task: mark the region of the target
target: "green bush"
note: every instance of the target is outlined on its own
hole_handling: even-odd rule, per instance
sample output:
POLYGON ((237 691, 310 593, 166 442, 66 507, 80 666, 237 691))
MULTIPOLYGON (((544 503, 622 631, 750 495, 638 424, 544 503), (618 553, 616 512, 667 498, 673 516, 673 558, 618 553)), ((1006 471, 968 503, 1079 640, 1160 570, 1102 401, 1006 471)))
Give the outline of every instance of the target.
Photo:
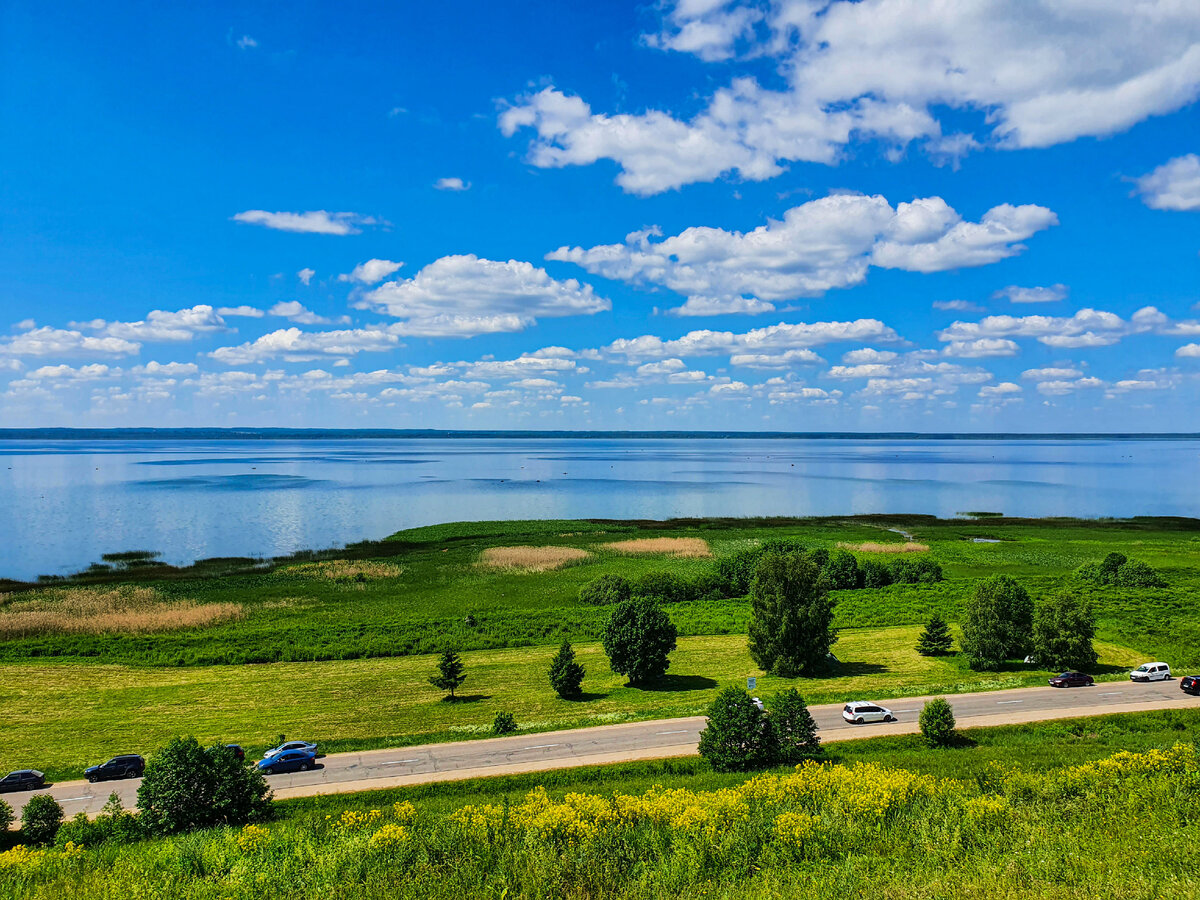
POLYGON ((513 733, 517 731, 517 724, 514 717, 511 713, 501 711, 496 714, 493 724, 493 732, 498 735, 505 735, 513 733))
POLYGON ((707 712, 708 719, 705 729, 700 733, 699 754, 718 772, 748 771, 770 765, 774 758, 773 735, 764 715, 747 692, 739 687, 728 687, 719 692, 710 705, 707 712))
POLYGON ((768 711, 767 722, 772 735, 771 748, 774 754, 771 764, 795 765, 805 760, 819 757, 822 753, 817 726, 802 697, 793 687, 772 695, 767 705, 768 711))
POLYGON ((692 599, 692 585, 685 579, 671 572, 652 572, 639 577, 632 585, 632 594, 653 599, 661 603, 674 603, 685 602, 692 599))
POLYGON ((864 587, 874 589, 885 587, 893 583, 891 571, 887 565, 877 560, 866 560, 859 564, 864 587))
POLYGON ((1010 576, 996 574, 977 583, 973 596, 968 603, 964 621, 962 645, 974 669, 995 670, 1006 660, 1023 657, 1029 652, 1032 635, 1033 601, 1023 587, 1010 576))
POLYGON ((466 681, 465 666, 457 651, 447 648, 442 653, 438 662, 438 674, 427 678, 430 684, 442 690, 449 692, 449 698, 452 702, 455 698, 455 691, 466 681))
POLYGON ((2 834, 10 829, 15 820, 15 813, 11 806, 0 798, 0 834, 2 834))
POLYGON ((943 698, 937 697, 926 702, 920 714, 919 721, 920 730, 926 742, 932 747, 947 747, 952 745, 956 738, 956 723, 950 703, 943 698))
POLYGON ((892 583, 903 584, 929 584, 941 582, 943 578, 942 567, 930 558, 918 558, 914 559, 902 557, 892 561, 890 568, 892 583))
POLYGON ((605 574, 584 584, 579 591, 578 598, 581 603, 592 605, 613 605, 629 600, 633 592, 629 581, 621 576, 609 574, 605 574))
POLYGON ((141 825, 151 834, 161 835, 223 825, 237 826, 269 819, 272 812, 270 792, 262 774, 256 769, 240 762, 231 750, 221 743, 204 749, 193 737, 176 737, 149 760, 136 797, 141 825))
POLYGON ((580 696, 585 673, 584 667, 575 661, 575 654, 572 646, 569 641, 564 640, 553 660, 548 673, 551 686, 560 697, 566 699, 573 699, 580 696))
POLYGON ((825 669, 830 646, 837 640, 832 628, 833 606, 823 586, 817 566, 805 554, 769 552, 759 560, 752 585, 752 616, 748 632, 749 651, 756 664, 767 673, 787 678, 815 675, 825 669))
POLYGON ((1109 553, 1102 562, 1080 565, 1073 574, 1077 580, 1099 585, 1142 588, 1147 587, 1164 587, 1168 584, 1158 571, 1143 561, 1130 559, 1119 553, 1109 553))
POLYGON ((603 632, 602 642, 613 672, 626 675, 631 684, 641 684, 662 678, 669 666, 669 655, 676 647, 678 631, 667 615, 653 599, 641 597, 635 597, 619 604, 613 612, 603 632))
POLYGON ((936 656, 948 654, 952 646, 952 637, 947 623, 939 616, 935 614, 929 620, 918 641, 916 648, 921 655, 928 656, 936 656))
POLYGON ((805 552, 805 545, 794 539, 770 539, 762 542, 759 546, 742 550, 730 556, 718 559, 715 571, 725 589, 725 597, 739 597, 747 595, 750 591, 756 565, 763 555, 769 552, 784 553, 805 552))
POLYGON ((63 821, 64 814, 61 805, 49 794, 42 793, 31 795, 22 812, 22 835, 27 843, 37 845, 52 844, 63 821))
POLYGON ((852 554, 844 550, 836 550, 831 555, 823 572, 830 590, 848 590, 862 587, 862 577, 857 560, 852 554))
POLYGON ((1035 612, 1033 624, 1033 653, 1039 665, 1049 669, 1090 671, 1097 663, 1098 657, 1093 646, 1095 627, 1094 615, 1089 605, 1070 592, 1064 592, 1040 602, 1035 612))
POLYGON ((1116 575, 1116 584, 1123 587, 1165 587, 1167 583, 1154 568, 1139 560, 1129 560, 1118 568, 1116 575))

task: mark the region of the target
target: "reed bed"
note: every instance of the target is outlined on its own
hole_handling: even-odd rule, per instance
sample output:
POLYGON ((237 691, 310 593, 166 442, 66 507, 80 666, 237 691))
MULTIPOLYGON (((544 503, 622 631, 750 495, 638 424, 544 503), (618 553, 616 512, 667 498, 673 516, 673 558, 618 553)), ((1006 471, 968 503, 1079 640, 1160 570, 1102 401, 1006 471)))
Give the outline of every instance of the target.
POLYGON ((917 542, 895 543, 885 543, 866 542, 857 544, 846 542, 838 542, 837 547, 847 550, 866 553, 886 553, 897 554, 925 552, 931 548, 927 545, 917 542))
POLYGON ((624 555, 662 555, 683 558, 708 558, 712 555, 707 542, 700 538, 672 538, 660 537, 623 540, 602 545, 607 549, 624 555))
POLYGON ((202 627, 243 618, 246 613, 240 604, 230 602, 201 604, 191 599, 167 600, 154 588, 122 585, 114 587, 89 587, 49 589, 22 595, 0 595, 0 640, 55 634, 140 634, 202 627))
POLYGON ((513 546, 488 548, 482 551, 479 565, 489 568, 539 572, 559 569, 569 565, 581 562, 591 556, 587 551, 577 548, 557 546, 513 546))
POLYGON ((400 577, 405 570, 403 566, 391 563, 367 560, 353 561, 342 559, 312 562, 287 566, 279 570, 279 574, 302 577, 321 578, 341 583, 400 577))

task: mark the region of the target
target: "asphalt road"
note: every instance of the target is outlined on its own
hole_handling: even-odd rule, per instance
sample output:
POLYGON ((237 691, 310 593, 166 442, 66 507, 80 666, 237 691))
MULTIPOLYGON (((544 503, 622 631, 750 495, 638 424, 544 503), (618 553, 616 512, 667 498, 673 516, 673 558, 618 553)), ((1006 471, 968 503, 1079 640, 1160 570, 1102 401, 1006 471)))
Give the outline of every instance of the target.
MULTIPOLYGON (((694 754, 705 717, 689 717, 404 748, 330 754, 319 759, 317 768, 308 772, 267 777, 277 798, 352 792, 412 784, 694 754)), ((1150 684, 1111 682, 1084 688, 1028 688, 947 696, 960 726, 987 726, 1102 714, 1200 706, 1200 698, 1183 693, 1174 679, 1150 684)), ((899 719, 891 724, 850 725, 841 718, 841 704, 810 707, 825 742, 916 732, 918 715, 927 696, 882 701, 899 719)), ((42 790, 58 798, 68 818, 80 811, 95 815, 115 790, 128 808, 134 807, 140 778, 91 784, 85 781, 61 782, 42 790)), ((22 792, 2 795, 18 813, 32 793, 22 792)))

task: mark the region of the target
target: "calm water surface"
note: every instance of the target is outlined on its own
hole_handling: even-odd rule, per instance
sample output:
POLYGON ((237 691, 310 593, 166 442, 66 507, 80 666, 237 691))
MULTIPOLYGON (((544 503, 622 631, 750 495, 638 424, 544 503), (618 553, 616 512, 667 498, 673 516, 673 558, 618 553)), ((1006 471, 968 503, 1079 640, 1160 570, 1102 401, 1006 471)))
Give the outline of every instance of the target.
POLYGON ((21 577, 76 571, 109 551, 156 549, 172 564, 213 556, 278 554, 384 536, 402 528, 448 521, 529 518, 663 518, 679 516, 828 515, 871 513, 923 513, 947 516, 970 509, 1029 516, 1200 515, 1200 441, 1074 440, 969 440, 691 439, 440 439, 96 441, 0 440, 0 576, 21 577))

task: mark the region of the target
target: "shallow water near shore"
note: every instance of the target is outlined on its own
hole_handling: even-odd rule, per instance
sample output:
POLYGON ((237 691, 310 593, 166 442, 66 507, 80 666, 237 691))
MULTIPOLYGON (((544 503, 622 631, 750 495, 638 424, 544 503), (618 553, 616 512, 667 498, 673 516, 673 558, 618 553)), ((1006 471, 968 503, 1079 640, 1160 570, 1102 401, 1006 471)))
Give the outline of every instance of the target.
POLYGON ((982 440, 773 438, 695 439, 521 437, 240 440, 0 440, 0 577, 19 578, 76 571, 108 552, 158 550, 170 564, 217 556, 267 556, 382 537, 402 528, 459 520, 550 518, 641 518, 919 513, 949 516, 972 510, 1024 516, 1194 516, 1200 514, 1200 440, 1046 439, 982 440))

